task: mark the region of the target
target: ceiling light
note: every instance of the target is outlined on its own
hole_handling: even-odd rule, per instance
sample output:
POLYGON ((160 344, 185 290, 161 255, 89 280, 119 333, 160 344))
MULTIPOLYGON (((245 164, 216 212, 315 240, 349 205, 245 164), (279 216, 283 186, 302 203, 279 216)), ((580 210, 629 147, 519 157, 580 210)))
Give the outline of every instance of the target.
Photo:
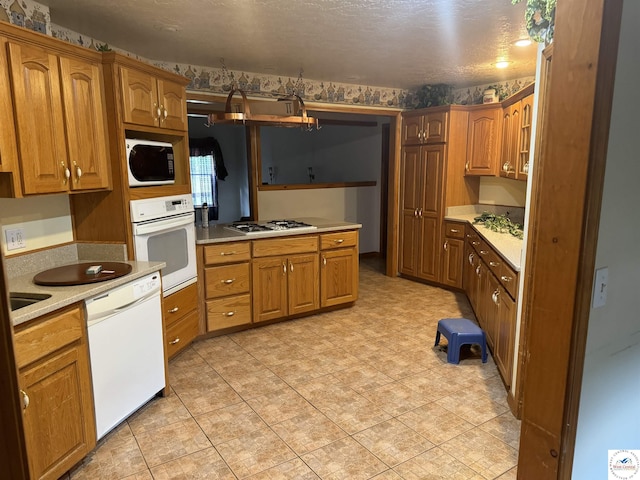
POLYGON ((527 38, 522 38, 524 39, 517 40, 514 44, 515 46, 520 47, 525 47, 531 45, 532 41, 531 40, 527 38))
POLYGON ((500 61, 495 63, 495 67, 499 69, 503 69, 508 67, 509 66, 511 62, 507 61, 500 61))

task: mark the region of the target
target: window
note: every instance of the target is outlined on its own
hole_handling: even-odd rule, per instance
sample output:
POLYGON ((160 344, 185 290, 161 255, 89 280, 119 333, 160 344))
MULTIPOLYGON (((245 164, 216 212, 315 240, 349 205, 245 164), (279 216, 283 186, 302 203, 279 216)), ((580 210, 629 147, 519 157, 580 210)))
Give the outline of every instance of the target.
POLYGON ((215 163, 212 153, 207 155, 190 157, 191 183, 194 206, 201 207, 205 202, 211 208, 217 208, 216 174, 215 163))

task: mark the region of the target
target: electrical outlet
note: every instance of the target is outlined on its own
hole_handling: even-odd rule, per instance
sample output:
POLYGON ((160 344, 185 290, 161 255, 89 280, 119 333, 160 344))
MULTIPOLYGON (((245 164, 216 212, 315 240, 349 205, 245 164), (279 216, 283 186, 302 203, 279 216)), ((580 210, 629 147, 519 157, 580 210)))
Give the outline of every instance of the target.
POLYGON ((595 273, 594 289, 593 294, 593 300, 592 304, 593 308, 603 307, 606 303, 608 283, 608 267, 602 267, 604 268, 597 269, 595 273))
POLYGON ((23 228, 16 228, 14 229, 9 229, 5 230, 6 245, 7 251, 25 248, 26 246, 26 240, 23 228))

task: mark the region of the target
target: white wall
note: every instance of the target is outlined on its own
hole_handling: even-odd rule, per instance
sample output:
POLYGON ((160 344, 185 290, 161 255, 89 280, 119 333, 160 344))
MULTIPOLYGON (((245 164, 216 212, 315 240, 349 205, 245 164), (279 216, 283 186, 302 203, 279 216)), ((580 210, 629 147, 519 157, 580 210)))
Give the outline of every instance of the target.
POLYGON ((206 119, 198 117, 189 117, 189 134, 190 138, 212 137, 216 138, 221 148, 225 166, 228 172, 228 177, 223 181, 218 181, 219 220, 211 223, 227 223, 238 221, 241 217, 249 215, 249 201, 248 196, 249 192, 245 132, 245 128, 241 126, 223 125, 217 125, 209 127, 205 125, 206 119))
POLYGON ((480 177, 479 204, 488 204, 524 207, 526 202, 526 194, 527 182, 499 177, 480 177))
POLYGON ((281 218, 318 217, 333 220, 361 223, 363 227, 360 231, 360 253, 379 252, 380 248, 380 189, 379 182, 374 187, 359 187, 315 189, 264 191, 259 192, 258 199, 259 219, 264 220, 281 218))
POLYGON ((36 249, 49 247, 74 241, 68 194, 52 195, 39 196, 17 199, 10 199, 0 198, 0 224, 2 228, 2 237, 1 241, 3 251, 6 256, 22 253, 36 249), (26 248, 17 250, 7 251, 5 232, 8 229, 21 228, 25 230, 26 248))
POLYGON ((626 0, 623 7, 622 26, 617 67, 602 206, 595 268, 608 267, 609 273, 607 303, 603 308, 591 309, 572 478, 608 478, 608 450, 627 449, 640 449, 640 302, 640 217, 638 210, 640 203, 640 164, 638 160, 637 137, 640 126, 637 80, 640 76, 640 34, 636 25, 640 15, 640 2, 626 0))

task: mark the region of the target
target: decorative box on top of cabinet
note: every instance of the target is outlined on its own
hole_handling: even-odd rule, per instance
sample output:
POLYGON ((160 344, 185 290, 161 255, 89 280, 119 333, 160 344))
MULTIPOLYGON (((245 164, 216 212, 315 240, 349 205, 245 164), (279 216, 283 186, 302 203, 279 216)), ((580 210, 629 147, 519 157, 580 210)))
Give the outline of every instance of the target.
POLYGON ((15 328, 15 356, 23 402, 23 421, 31 479, 57 479, 77 463, 96 446, 96 431, 85 319, 80 305, 76 304, 20 325, 15 328))
POLYGON ((56 39, 2 23, 0 29, 1 42, 10 67, 10 80, 12 88, 18 159, 13 175, 13 196, 104 189, 110 188, 109 161, 107 142, 106 111, 100 54, 56 39))

